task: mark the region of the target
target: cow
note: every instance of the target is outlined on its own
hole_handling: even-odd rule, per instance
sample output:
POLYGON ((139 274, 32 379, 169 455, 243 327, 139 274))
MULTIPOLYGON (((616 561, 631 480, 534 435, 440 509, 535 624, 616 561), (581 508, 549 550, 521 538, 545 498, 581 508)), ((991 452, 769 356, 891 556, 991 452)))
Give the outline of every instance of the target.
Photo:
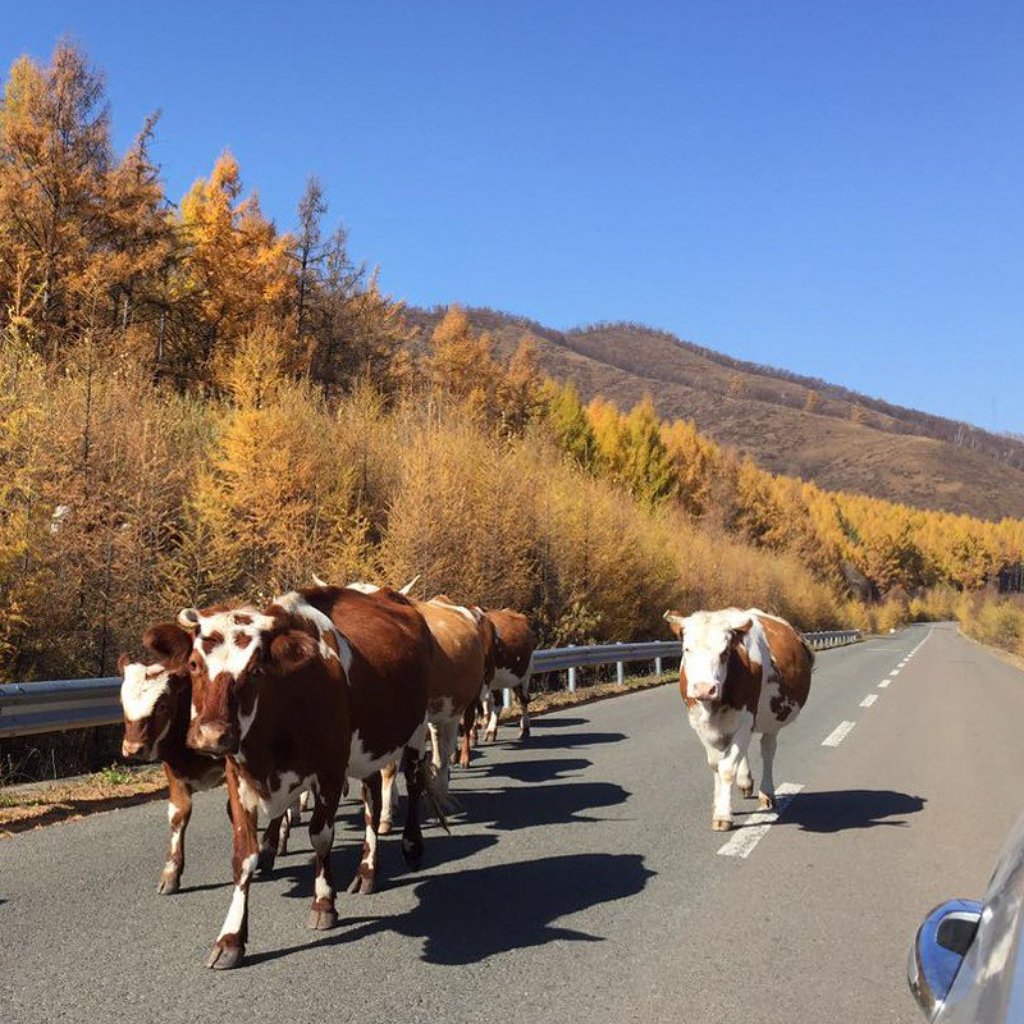
POLYGON ((532 671, 532 659, 537 640, 526 616, 509 608, 484 610, 483 615, 492 625, 494 632, 494 654, 495 670, 489 685, 484 688, 481 697, 482 709, 486 722, 484 741, 495 740, 497 736, 499 710, 496 695, 506 688, 514 691, 520 706, 520 739, 530 735, 529 712, 529 684, 532 671))
MULTIPOLYGON (((191 687, 188 660, 192 645, 192 636, 174 623, 164 623, 146 630, 142 644, 158 659, 153 663, 132 662, 125 654, 118 660, 122 681, 120 695, 124 718, 123 756, 127 759, 143 761, 162 761, 168 784, 168 818, 170 832, 168 854, 160 875, 158 893, 166 895, 178 893, 185 864, 185 835, 191 815, 193 794, 220 786, 225 780, 224 759, 204 756, 189 749, 186 744, 186 732, 190 721, 191 687)), ((298 808, 269 823, 261 845, 259 863, 262 870, 272 867, 276 857, 286 853, 290 827, 298 808)))
POLYGON ((424 849, 418 817, 419 797, 426 789, 443 821, 443 811, 421 755, 425 747, 427 678, 434 651, 433 638, 422 617, 407 599, 391 591, 369 596, 341 588, 319 587, 283 595, 262 610, 250 605, 182 609, 178 621, 192 636, 190 659, 194 714, 186 738, 191 749, 224 758, 234 830, 234 892, 227 916, 206 965, 220 970, 241 964, 248 936, 248 894, 258 855, 255 828, 257 810, 278 816, 304 788, 311 791, 314 803, 309 832, 314 851, 314 895, 308 926, 320 931, 338 923, 330 859, 336 811, 348 772, 363 780, 366 828, 362 859, 349 891, 372 892, 380 804, 379 767, 401 756, 410 792, 410 809, 403 836, 403 853, 410 867, 419 867, 424 849))
MULTIPOLYGON (((443 594, 429 600, 413 602, 426 621, 435 641, 436 652, 429 676, 427 717, 431 737, 432 763, 445 797, 449 792, 450 770, 459 735, 459 725, 477 702, 484 687, 488 685, 494 671, 495 636, 493 626, 479 609, 458 605, 443 594)), ((398 798, 395 782, 395 765, 391 764, 383 770, 383 806, 380 831, 389 832, 398 798)), ((470 739, 468 731, 462 737, 458 760, 464 768, 470 760, 470 739)), ((359 587, 374 588, 371 583, 359 587)))
POLYGON ((761 733, 762 777, 759 793, 759 809, 771 809, 775 804, 773 765, 779 730, 796 719, 809 694, 815 655, 804 637, 786 621, 757 609, 730 608, 714 611, 697 611, 688 616, 674 610, 666 611, 664 617, 681 642, 680 691, 688 710, 690 724, 700 738, 715 780, 711 829, 718 832, 732 829, 732 785, 735 780, 745 798, 753 797, 754 785, 746 755, 752 734, 761 733))

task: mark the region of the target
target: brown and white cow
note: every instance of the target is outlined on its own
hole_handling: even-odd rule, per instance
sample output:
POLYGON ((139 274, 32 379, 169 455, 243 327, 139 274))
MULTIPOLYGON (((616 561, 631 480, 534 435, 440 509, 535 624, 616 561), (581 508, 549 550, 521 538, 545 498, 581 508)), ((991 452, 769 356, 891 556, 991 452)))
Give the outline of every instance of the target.
POLYGON ((337 588, 320 588, 285 595, 263 610, 250 606, 183 609, 178 620, 194 634, 190 660, 194 713, 186 740, 197 751, 224 757, 235 840, 233 860, 235 887, 230 909, 207 964, 222 969, 241 963, 248 935, 248 892, 257 860, 256 816, 259 809, 273 817, 283 812, 303 788, 311 791, 314 803, 309 829, 315 855, 314 897, 308 926, 317 930, 332 927, 338 922, 330 861, 335 814, 349 770, 364 778, 367 825, 363 857, 352 888, 364 892, 368 865, 375 863, 376 823, 379 816, 379 766, 401 755, 410 788, 410 811, 402 848, 411 867, 422 857, 422 837, 416 812, 427 778, 420 753, 425 743, 426 689, 434 639, 411 602, 393 593, 368 596, 337 588), (334 622, 344 622, 344 636, 334 622))
POLYGON ((487 723, 484 734, 485 741, 497 739, 499 708, 497 700, 502 690, 509 689, 515 693, 520 706, 520 738, 528 737, 530 732, 529 715, 529 685, 532 672, 532 659, 537 641, 526 616, 509 608, 487 610, 483 613, 494 629, 494 674, 481 696, 482 710, 487 723))
MULTIPOLYGON (((173 622, 151 627, 143 637, 143 644, 158 660, 151 664, 132 662, 123 654, 118 664, 123 679, 120 694, 124 717, 123 757, 143 761, 162 761, 168 787, 169 848, 158 886, 159 894, 178 893, 185 862, 185 836, 191 815, 193 794, 220 786, 225 780, 224 758, 211 758, 189 749, 185 741, 189 724, 192 692, 188 661, 192 646, 192 636, 173 622)), ((293 808, 281 818, 272 821, 265 832, 260 851, 260 867, 271 867, 276 857, 286 853, 290 826, 298 808, 293 808)))
MULTIPOLYGON (((458 741, 460 724, 475 705, 494 672, 494 628, 479 609, 458 605, 442 594, 429 600, 413 602, 425 619, 435 642, 435 652, 429 673, 427 717, 431 738, 433 768, 446 799, 449 791, 450 768, 458 741)), ((393 764, 383 770, 383 810, 381 822, 382 831, 389 832, 398 801, 393 764)), ((470 760, 470 738, 468 732, 463 735, 458 760, 466 768, 470 760)), ((362 584, 358 586, 372 589, 372 585, 362 584)))
POLYGON ((711 829, 725 832, 732 827, 732 786, 735 781, 744 797, 752 797, 754 786, 746 754, 753 733, 761 733, 762 777, 759 795, 759 808, 772 808, 775 801, 773 766, 779 730, 796 719, 809 694, 814 654, 802 635, 784 620, 755 608, 744 610, 729 608, 716 611, 698 611, 688 616, 669 610, 664 616, 682 644, 680 691, 688 709, 690 723, 702 742, 715 780, 711 829))

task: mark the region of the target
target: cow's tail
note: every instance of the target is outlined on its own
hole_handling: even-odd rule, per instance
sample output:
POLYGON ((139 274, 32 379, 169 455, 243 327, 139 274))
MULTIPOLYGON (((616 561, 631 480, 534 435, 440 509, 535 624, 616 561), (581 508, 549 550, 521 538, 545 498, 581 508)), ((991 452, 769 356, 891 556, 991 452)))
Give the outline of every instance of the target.
POLYGON ((458 803, 451 795, 444 783, 441 770, 428 758, 424 767, 424 793, 441 825, 450 836, 451 832, 448 822, 448 815, 454 813, 458 808, 458 803))

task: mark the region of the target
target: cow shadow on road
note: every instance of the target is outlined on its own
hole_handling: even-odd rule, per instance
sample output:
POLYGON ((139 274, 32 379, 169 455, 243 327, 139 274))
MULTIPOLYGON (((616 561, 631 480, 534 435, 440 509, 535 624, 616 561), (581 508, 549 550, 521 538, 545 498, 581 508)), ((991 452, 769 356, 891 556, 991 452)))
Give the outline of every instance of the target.
POLYGON ((556 941, 601 942, 604 937, 556 924, 559 919, 605 903, 637 896, 655 873, 644 866, 641 855, 588 853, 541 858, 536 860, 485 867, 426 878, 414 886, 418 904, 413 910, 391 917, 350 919, 342 929, 312 943, 250 955, 246 961, 251 965, 284 957, 307 949, 349 944, 373 935, 390 932, 423 942, 420 958, 431 964, 452 966, 473 964, 501 953, 556 941), (500 893, 515 895, 511 898, 494 898, 500 893))
POLYGON ((549 825, 600 821, 599 817, 588 816, 585 812, 594 809, 613 807, 626 801, 632 794, 617 784, 602 782, 569 781, 539 786, 515 786, 493 790, 472 790, 456 793, 456 797, 467 822, 486 826, 501 831, 549 825))
POLYGON ((531 735, 528 744, 531 751, 541 751, 567 749, 578 747, 619 742, 627 739, 626 735, 620 732, 592 732, 568 731, 547 733, 540 735, 531 735))
POLYGON ((480 765, 481 770, 480 775, 489 778, 508 778, 519 782, 533 784, 563 779, 568 775, 579 773, 592 766, 592 762, 585 758, 545 758, 525 761, 492 762, 480 765))
POLYGON ((779 819, 778 825, 798 825, 803 831, 829 833, 883 826, 905 827, 908 823, 903 818, 924 809, 925 798, 891 790, 851 789, 819 792, 802 792, 794 797, 779 819))

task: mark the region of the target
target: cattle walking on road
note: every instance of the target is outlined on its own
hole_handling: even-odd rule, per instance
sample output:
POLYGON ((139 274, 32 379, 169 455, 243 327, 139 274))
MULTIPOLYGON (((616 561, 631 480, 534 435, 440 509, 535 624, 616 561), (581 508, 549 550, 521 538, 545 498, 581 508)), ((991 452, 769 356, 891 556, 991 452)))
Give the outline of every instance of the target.
MULTIPOLYGON (((168 784, 169 847, 158 885, 158 893, 166 895, 178 892, 185 863, 185 838, 192 811, 192 798, 195 793, 215 788, 225 781, 225 759, 205 756, 190 749, 186 743, 192 700, 192 690, 188 662, 192 646, 192 635, 174 623, 165 623, 148 629, 142 643, 158 659, 152 663, 131 662, 125 655, 117 663, 122 676, 120 695, 124 718, 123 757, 138 761, 162 761, 168 784)), ((286 854, 292 815, 298 813, 297 806, 280 817, 273 819, 264 833, 259 856, 260 868, 273 867, 276 857, 286 854)))
POLYGON ((400 755, 407 768, 411 807, 403 837, 403 851, 410 866, 419 866, 423 843, 417 815, 420 796, 430 779, 423 769, 427 675, 433 654, 433 639, 422 617, 406 598, 389 591, 370 596, 338 588, 319 588, 286 594, 264 610, 249 606, 183 609, 178 620, 193 636, 190 658, 194 714, 187 736, 188 745, 201 752, 224 757, 234 832, 234 893, 228 914, 207 963, 213 968, 235 967, 242 961, 248 936, 248 894, 258 855, 255 828, 257 811, 280 815, 303 789, 311 792, 314 803, 309 832, 315 855, 313 902, 308 925, 316 930, 333 927, 337 922, 330 853, 333 842, 335 814, 349 770, 364 780, 366 839, 352 891, 372 890, 380 806, 379 767, 400 755))
POLYGON ((664 617, 681 642, 680 691, 688 709, 690 723, 704 746, 709 766, 714 774, 713 831, 726 831, 732 828, 732 786, 735 781, 744 797, 753 797, 754 785, 746 755, 753 732, 760 734, 763 767, 759 796, 760 809, 773 808, 775 801, 773 766, 779 730, 796 719, 809 694, 814 655, 805 638, 786 621, 755 608, 746 610, 730 608, 716 611, 698 611, 688 616, 669 610, 664 617))

